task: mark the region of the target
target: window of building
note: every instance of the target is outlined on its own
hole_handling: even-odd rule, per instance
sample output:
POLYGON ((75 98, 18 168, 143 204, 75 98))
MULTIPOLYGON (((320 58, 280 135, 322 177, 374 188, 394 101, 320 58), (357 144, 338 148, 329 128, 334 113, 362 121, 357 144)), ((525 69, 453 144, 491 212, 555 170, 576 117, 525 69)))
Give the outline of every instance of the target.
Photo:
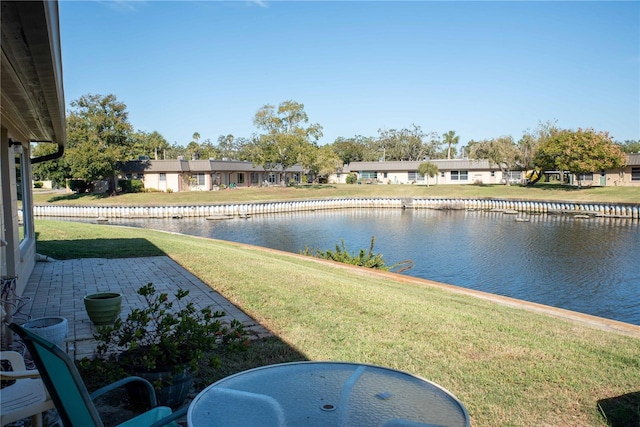
POLYGON ((491 171, 490 175, 491 177, 495 177, 495 171, 491 171))
POLYGON ((205 185, 205 174, 203 173, 198 173, 196 174, 192 174, 191 177, 191 182, 194 184, 192 185, 196 185, 200 186, 205 185))
POLYGON ((162 182, 166 181, 166 173, 160 173, 159 176, 159 180, 162 182))
POLYGON ((634 181, 640 181, 640 167, 632 167, 632 175, 631 180, 634 181))
POLYGON ((468 179, 468 171, 464 170, 465 171, 451 171, 451 180, 454 181, 467 181, 468 179))
POLYGON ((276 175, 274 173, 270 173, 268 176, 268 182, 273 184, 276 183, 276 175))
POLYGON ((18 146, 19 151, 15 155, 15 179, 17 194, 17 205, 19 213, 18 229, 19 241, 21 242, 28 237, 29 227, 31 220, 31 214, 28 210, 25 211, 24 207, 28 205, 29 190, 26 186, 26 180, 24 179, 27 175, 25 156, 24 155, 21 146, 18 146))
POLYGON ((292 176, 293 181, 297 183, 301 182, 300 181, 300 177, 298 173, 294 173, 292 176))
POLYGON ((445 173, 443 170, 441 173, 441 177, 444 178, 445 177, 445 173))
POLYGON ((408 174, 408 180, 411 181, 424 181, 425 179, 425 177, 421 175, 416 171, 409 171, 408 174))
POLYGON ((377 179, 377 172, 366 171, 362 171, 360 176, 361 176, 362 179, 377 179))
POLYGON ((516 181, 520 181, 522 177, 522 171, 509 171, 508 174, 509 180, 512 182, 516 181))
POLYGON ((244 173, 238 173, 237 176, 237 182, 238 184, 242 184, 246 181, 244 181, 245 177, 244 178, 244 173))
POLYGON ((582 181, 593 181, 593 173, 584 173, 579 175, 579 180, 582 181))
POLYGON ((251 183, 253 183, 255 184, 259 182, 259 177, 258 173, 252 172, 250 175, 251 183))

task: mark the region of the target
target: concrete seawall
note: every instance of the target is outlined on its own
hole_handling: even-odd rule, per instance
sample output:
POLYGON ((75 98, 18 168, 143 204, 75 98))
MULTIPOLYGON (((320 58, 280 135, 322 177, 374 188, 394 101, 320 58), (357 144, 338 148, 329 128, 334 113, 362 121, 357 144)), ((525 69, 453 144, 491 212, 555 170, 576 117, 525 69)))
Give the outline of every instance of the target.
POLYGON ((163 218, 245 216, 287 212, 294 212, 339 209, 378 208, 460 210, 500 210, 515 213, 578 215, 592 217, 610 217, 640 220, 640 204, 627 204, 584 202, 533 201, 523 200, 485 199, 403 198, 364 198, 337 199, 249 203, 176 206, 80 206, 34 205, 34 217, 118 218, 163 218))

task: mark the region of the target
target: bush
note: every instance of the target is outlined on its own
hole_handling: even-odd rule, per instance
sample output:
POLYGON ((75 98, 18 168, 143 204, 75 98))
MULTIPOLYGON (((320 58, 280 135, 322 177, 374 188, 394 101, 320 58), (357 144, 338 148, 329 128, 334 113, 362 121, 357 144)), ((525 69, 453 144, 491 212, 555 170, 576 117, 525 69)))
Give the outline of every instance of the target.
POLYGON ((144 191, 144 184, 142 180, 136 179, 129 180, 124 180, 119 182, 121 189, 123 193, 138 193, 144 191))
POLYGON ((68 186, 71 191, 78 193, 85 193, 91 190, 93 186, 91 182, 89 182, 82 180, 69 180, 68 182, 68 186))
POLYGON ((357 181, 357 175, 354 173, 350 173, 346 178, 346 183, 349 184, 355 184, 357 181))
POLYGON ((39 182, 34 182, 34 185, 33 183, 34 188, 38 189, 43 187, 43 183, 38 181, 39 182))
POLYGON ((171 188, 167 188, 166 191, 166 193, 173 193, 173 189, 171 188))

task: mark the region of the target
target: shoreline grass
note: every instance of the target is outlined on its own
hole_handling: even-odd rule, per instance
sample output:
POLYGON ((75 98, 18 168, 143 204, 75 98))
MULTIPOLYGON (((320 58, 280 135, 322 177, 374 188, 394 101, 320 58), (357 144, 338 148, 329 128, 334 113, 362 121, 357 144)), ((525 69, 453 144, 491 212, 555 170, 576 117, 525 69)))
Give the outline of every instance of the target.
POLYGON ((368 270, 347 268, 307 257, 222 241, 166 233, 150 230, 37 219, 38 253, 54 256, 54 249, 64 243, 86 249, 85 256, 109 258, 120 242, 138 242, 137 252, 142 255, 166 254, 274 333, 277 339, 262 343, 238 358, 229 355, 226 371, 211 374, 204 382, 250 367, 303 357, 312 360, 342 360, 376 364, 404 370, 436 382, 454 393, 468 408, 474 426, 509 426, 547 425, 598 426, 615 425, 616 417, 637 425, 640 405, 640 339, 613 333, 519 309, 502 306, 483 300, 433 287, 408 283, 368 270), (598 404, 605 402, 619 402, 614 411, 608 408, 609 425, 598 404), (95 239, 112 240, 112 245, 95 245, 95 239))
POLYGON ((212 204, 246 202, 261 202, 337 198, 364 198, 397 197, 432 198, 485 198, 583 202, 640 203, 640 187, 593 187, 579 189, 573 186, 543 183, 530 187, 518 185, 438 185, 427 187, 423 185, 349 185, 345 184, 303 185, 291 187, 254 187, 222 190, 218 191, 191 191, 171 193, 134 193, 108 197, 103 194, 79 194, 34 190, 34 204, 115 206, 155 206, 212 204))

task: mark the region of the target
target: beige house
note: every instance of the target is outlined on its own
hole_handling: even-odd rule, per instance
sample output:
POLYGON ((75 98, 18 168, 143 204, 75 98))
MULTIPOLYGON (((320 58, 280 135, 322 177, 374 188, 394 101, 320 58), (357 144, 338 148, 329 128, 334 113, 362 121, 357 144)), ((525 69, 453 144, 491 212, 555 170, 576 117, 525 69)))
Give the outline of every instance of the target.
MULTIPOLYGON (((438 167, 439 173, 434 177, 428 177, 428 184, 494 184, 503 183, 507 180, 511 183, 521 183, 525 178, 525 171, 513 171, 503 174, 497 166, 490 164, 488 160, 479 160, 461 159, 445 160, 437 159, 429 161, 438 167)), ((421 161, 393 161, 389 162, 353 162, 345 166, 340 173, 334 174, 329 177, 329 183, 345 183, 349 173, 355 173, 359 181, 367 183, 400 184, 427 184, 427 177, 422 177, 417 171, 421 161)), ((628 163, 623 169, 602 171, 585 174, 567 174, 566 179, 572 184, 590 186, 640 186, 640 153, 628 154, 628 163)), ((548 179, 560 180, 560 171, 550 171, 545 173, 548 179)))
MULTIPOLYGON (((428 160, 438 167, 439 173, 434 177, 428 177, 429 185, 456 184, 471 184, 475 183, 492 184, 500 183, 507 179, 511 182, 520 182, 525 177, 522 171, 513 171, 504 176, 498 167, 490 165, 488 160, 478 160, 462 159, 442 160, 428 160)), ((427 177, 421 176, 418 172, 418 167, 424 161, 392 161, 388 162, 353 162, 343 168, 340 174, 331 175, 328 182, 345 183, 349 173, 355 173, 360 181, 367 183, 372 182, 387 184, 427 184, 427 177)))
MULTIPOLYGON (((281 169, 266 170, 261 166, 255 165, 251 162, 219 160, 144 160, 127 162, 120 167, 121 175, 120 179, 142 179, 145 189, 165 192, 194 191, 209 191, 216 190, 222 187, 244 187, 274 185, 280 185, 282 178, 281 169)), ((285 179, 287 183, 300 183, 303 171, 299 165, 295 165, 287 170, 285 179)))
POLYGON ((21 294, 33 270, 36 260, 33 215, 31 165, 60 157, 63 153, 65 141, 65 109, 60 42, 58 3, 53 1, 10 2, 2 0, 1 22, 2 44, 1 72, 0 173, 2 215, 0 219, 0 273, 3 279, 3 287, 10 282, 15 283, 17 294, 21 294), (47 142, 57 145, 57 153, 31 159, 31 142, 47 142))

